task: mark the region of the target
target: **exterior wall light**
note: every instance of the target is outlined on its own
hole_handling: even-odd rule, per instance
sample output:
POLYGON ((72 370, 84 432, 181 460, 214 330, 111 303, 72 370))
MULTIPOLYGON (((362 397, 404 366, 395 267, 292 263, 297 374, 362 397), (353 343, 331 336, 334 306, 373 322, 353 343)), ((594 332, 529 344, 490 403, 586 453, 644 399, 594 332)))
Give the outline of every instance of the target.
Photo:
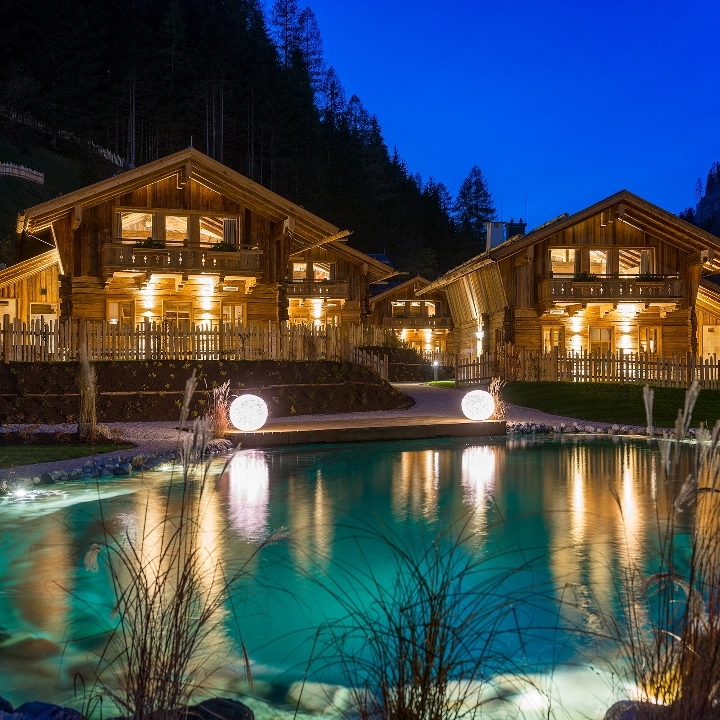
POLYGON ((253 432, 263 427, 268 417, 268 409, 265 401, 261 398, 255 395, 246 394, 240 396, 233 401, 230 407, 229 414, 230 421, 236 429, 245 432, 253 432))
POLYGON ((469 419, 475 421, 481 421, 489 419, 495 411, 495 403, 493 397, 488 392, 480 390, 474 390, 469 392, 463 397, 461 405, 463 414, 469 419))

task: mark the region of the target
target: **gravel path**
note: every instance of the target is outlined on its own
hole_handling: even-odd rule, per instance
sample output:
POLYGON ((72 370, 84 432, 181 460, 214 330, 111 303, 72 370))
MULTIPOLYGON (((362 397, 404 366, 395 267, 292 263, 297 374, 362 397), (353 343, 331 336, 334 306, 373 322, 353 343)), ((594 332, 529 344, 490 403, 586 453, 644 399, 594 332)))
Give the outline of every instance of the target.
MULTIPOLYGON (((415 405, 407 410, 343 413, 328 415, 310 415, 269 419, 267 425, 339 419, 411 418, 415 416, 462 417, 461 404, 463 393, 451 388, 436 387, 418 383, 399 383, 395 386, 415 399, 415 405)), ((99 459, 117 456, 166 452, 177 447, 178 440, 177 421, 108 423, 107 427, 123 439, 136 445, 134 449, 89 456, 99 459)), ((0 480, 5 479, 16 481, 32 478, 54 470, 71 471, 82 466, 87 458, 78 458, 70 460, 19 466, 12 468, 0 469, 0 480)), ((570 425, 575 422, 585 425, 587 421, 544 413, 540 411, 510 405, 505 419, 512 422, 526 422, 553 425, 563 423, 570 425)), ((53 431, 76 432, 76 426, 72 424, 47 426, 38 426, 37 431, 53 431)), ((609 423, 592 422, 593 427, 608 429, 609 423)), ((5 427, 6 431, 17 430, 27 426, 14 425, 5 427)))

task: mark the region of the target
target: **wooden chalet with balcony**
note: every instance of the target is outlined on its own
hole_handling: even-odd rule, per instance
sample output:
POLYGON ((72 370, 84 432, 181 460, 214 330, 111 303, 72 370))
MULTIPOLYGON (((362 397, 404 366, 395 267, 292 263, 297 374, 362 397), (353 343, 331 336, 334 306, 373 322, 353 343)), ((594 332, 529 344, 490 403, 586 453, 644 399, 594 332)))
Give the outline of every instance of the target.
POLYGON ((388 289, 372 297, 369 302, 371 311, 370 321, 374 324, 392 330, 397 337, 411 347, 426 354, 453 352, 453 323, 447 301, 446 292, 437 289, 418 298, 417 291, 430 285, 430 281, 418 276, 388 289))
POLYGON ((26 323, 36 318, 105 321, 112 325, 170 322, 209 326, 267 321, 284 321, 339 325, 363 321, 368 313, 369 285, 395 273, 390 267, 345 245, 349 230, 345 232, 196 150, 190 148, 26 210, 18 216, 20 262, 0 272, 0 314, 26 323))
POLYGON ((707 277, 720 271, 720 239, 629 192, 624 190, 572 216, 565 214, 525 234, 511 237, 417 291, 418 299, 444 289, 454 321, 456 350, 464 355, 478 355, 509 343, 526 350, 601 353, 627 352, 649 355, 720 355, 720 287, 707 277))

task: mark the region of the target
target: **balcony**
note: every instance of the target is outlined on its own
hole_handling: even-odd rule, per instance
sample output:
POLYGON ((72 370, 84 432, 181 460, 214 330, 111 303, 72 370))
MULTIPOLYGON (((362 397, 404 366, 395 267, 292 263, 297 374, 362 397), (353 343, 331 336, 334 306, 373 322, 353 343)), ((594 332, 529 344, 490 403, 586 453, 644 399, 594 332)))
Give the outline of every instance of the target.
POLYGON ((395 329, 452 329, 452 318, 448 317, 439 317, 413 316, 411 317, 385 317, 383 320, 384 327, 395 329))
POLYGON ((181 272, 179 273, 196 272, 215 273, 223 276, 235 274, 257 276, 262 270, 262 251, 254 250, 239 250, 235 252, 223 252, 193 247, 168 246, 164 248, 142 248, 131 244, 109 243, 102 246, 102 266, 104 275, 109 276, 118 271, 181 272))
POLYGON ((540 281, 540 299, 542 304, 548 307, 556 303, 619 302, 637 302, 642 303, 681 300, 683 296, 683 287, 682 280, 676 276, 651 276, 643 279, 639 276, 620 278, 600 275, 582 279, 571 277, 555 277, 540 281))
POLYGON ((286 282, 285 287, 288 298, 299 298, 314 297, 347 299, 349 290, 348 287, 348 281, 316 281, 307 280, 303 281, 298 281, 286 282))

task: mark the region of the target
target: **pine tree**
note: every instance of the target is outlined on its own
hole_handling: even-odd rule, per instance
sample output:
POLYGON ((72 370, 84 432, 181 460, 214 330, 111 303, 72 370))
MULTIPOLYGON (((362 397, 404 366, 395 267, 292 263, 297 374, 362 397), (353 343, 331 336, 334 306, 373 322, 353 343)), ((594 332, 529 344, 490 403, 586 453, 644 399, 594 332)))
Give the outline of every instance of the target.
POLYGON ((479 167, 475 164, 461 186, 454 207, 455 218, 463 244, 468 245, 467 251, 474 251, 473 255, 484 251, 486 247, 486 230, 485 223, 495 219, 496 211, 486 179, 479 167))
POLYGON ((293 50, 300 48, 300 15, 297 0, 275 0, 270 13, 270 23, 273 35, 279 52, 281 64, 286 68, 289 64, 293 50))

